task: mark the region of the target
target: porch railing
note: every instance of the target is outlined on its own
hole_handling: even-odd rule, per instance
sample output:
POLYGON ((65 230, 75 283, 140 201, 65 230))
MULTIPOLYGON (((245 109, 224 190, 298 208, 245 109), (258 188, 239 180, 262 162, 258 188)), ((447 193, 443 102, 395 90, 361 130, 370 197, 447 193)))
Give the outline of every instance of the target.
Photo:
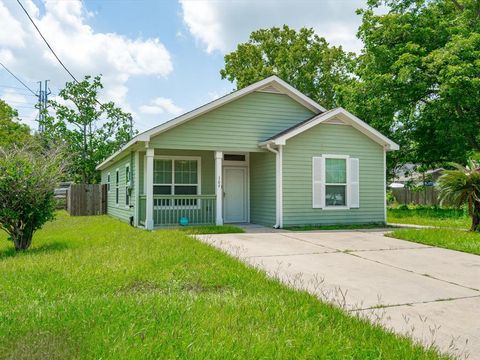
MULTIPOLYGON (((154 226, 167 226, 190 225, 210 225, 215 224, 216 214, 216 195, 153 195, 153 214, 154 226)), ((140 198, 139 219, 141 224, 145 224, 146 212, 146 196, 142 195, 140 198)))

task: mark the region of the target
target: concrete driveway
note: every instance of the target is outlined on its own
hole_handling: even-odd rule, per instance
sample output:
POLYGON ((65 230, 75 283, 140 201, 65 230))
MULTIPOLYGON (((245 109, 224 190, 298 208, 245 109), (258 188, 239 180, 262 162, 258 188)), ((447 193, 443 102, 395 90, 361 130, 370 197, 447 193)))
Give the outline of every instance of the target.
POLYGON ((436 344, 442 351, 461 357, 480 360, 480 256, 442 249, 385 237, 384 232, 369 230, 353 231, 293 232, 263 232, 239 234, 225 234, 197 236, 200 240, 209 243, 250 264, 266 271, 270 276, 275 277, 293 287, 306 290, 353 313, 366 317, 399 333, 406 334, 426 345, 436 344))

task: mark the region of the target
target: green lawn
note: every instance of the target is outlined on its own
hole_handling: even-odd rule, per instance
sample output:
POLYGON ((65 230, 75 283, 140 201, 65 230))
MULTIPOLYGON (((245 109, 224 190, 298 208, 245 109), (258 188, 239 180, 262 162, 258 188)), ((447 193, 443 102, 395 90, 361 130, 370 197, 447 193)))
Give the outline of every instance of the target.
POLYGON ((301 231, 324 230, 344 230, 367 229, 384 228, 389 227, 382 223, 367 223, 365 224, 349 224, 327 225, 311 225, 295 226, 285 227, 284 230, 297 231, 301 231))
POLYGON ((389 208, 387 212, 387 220, 389 223, 410 224, 443 227, 459 228, 468 229, 470 226, 470 218, 464 214, 463 210, 438 208, 433 208, 426 207, 422 208, 411 208, 407 209, 401 208, 389 208))
POLYGON ((50 223, 35 236, 32 248, 25 253, 15 254, 5 235, 0 233, 0 358, 15 359, 66 359, 77 358, 100 359, 286 359, 291 358, 354 359, 434 359, 440 356, 431 349, 426 350, 412 343, 409 339, 400 337, 320 302, 306 293, 292 290, 220 252, 187 236, 184 232, 169 230, 149 232, 134 228, 106 216, 71 218, 61 212, 57 221, 50 223))
POLYGON ((424 244, 466 252, 478 255, 480 255, 480 233, 475 233, 451 229, 435 228, 437 229, 398 229, 387 235, 395 238, 402 239, 424 244))

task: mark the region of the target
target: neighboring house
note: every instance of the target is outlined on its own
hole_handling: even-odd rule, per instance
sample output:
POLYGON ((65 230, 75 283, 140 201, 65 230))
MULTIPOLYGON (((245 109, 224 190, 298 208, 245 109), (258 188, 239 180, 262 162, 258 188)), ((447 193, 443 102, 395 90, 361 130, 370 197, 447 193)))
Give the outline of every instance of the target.
POLYGON ((392 187, 404 187, 405 184, 410 184, 420 186, 435 186, 439 178, 443 173, 445 169, 443 168, 437 168, 425 171, 426 172, 417 172, 417 165, 413 164, 406 164, 401 167, 395 172, 395 182, 389 186, 396 185, 392 187))
POLYGON ((102 183, 108 184, 108 214, 148 229, 163 226, 193 224, 253 223, 278 227, 309 224, 333 224, 376 223, 385 221, 385 157, 387 151, 399 149, 396 144, 362 121, 342 108, 327 111, 320 105, 277 77, 272 76, 207 104, 138 135, 120 150, 97 166, 102 175, 102 183))

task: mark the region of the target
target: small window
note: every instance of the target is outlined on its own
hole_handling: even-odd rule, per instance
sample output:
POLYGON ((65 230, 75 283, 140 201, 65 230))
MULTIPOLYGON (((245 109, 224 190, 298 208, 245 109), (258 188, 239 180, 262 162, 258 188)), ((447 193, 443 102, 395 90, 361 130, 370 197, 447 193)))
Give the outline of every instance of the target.
POLYGON ((225 154, 224 156, 224 160, 227 161, 239 161, 243 162, 246 160, 246 156, 241 154, 225 154))
POLYGON ((125 174, 126 184, 128 184, 129 185, 131 180, 130 175, 131 177, 130 172, 130 167, 131 166, 127 165, 125 170, 125 174))
POLYGON ((111 177, 109 172, 107 175, 107 191, 109 192, 111 188, 111 177))
POLYGON ((346 197, 347 193, 347 168, 346 159, 332 158, 325 158, 325 205, 333 207, 338 206, 347 206, 347 201, 346 197))
POLYGON ((119 171, 117 168, 116 173, 116 175, 115 180, 116 178, 115 189, 115 196, 117 206, 119 203, 119 171))

